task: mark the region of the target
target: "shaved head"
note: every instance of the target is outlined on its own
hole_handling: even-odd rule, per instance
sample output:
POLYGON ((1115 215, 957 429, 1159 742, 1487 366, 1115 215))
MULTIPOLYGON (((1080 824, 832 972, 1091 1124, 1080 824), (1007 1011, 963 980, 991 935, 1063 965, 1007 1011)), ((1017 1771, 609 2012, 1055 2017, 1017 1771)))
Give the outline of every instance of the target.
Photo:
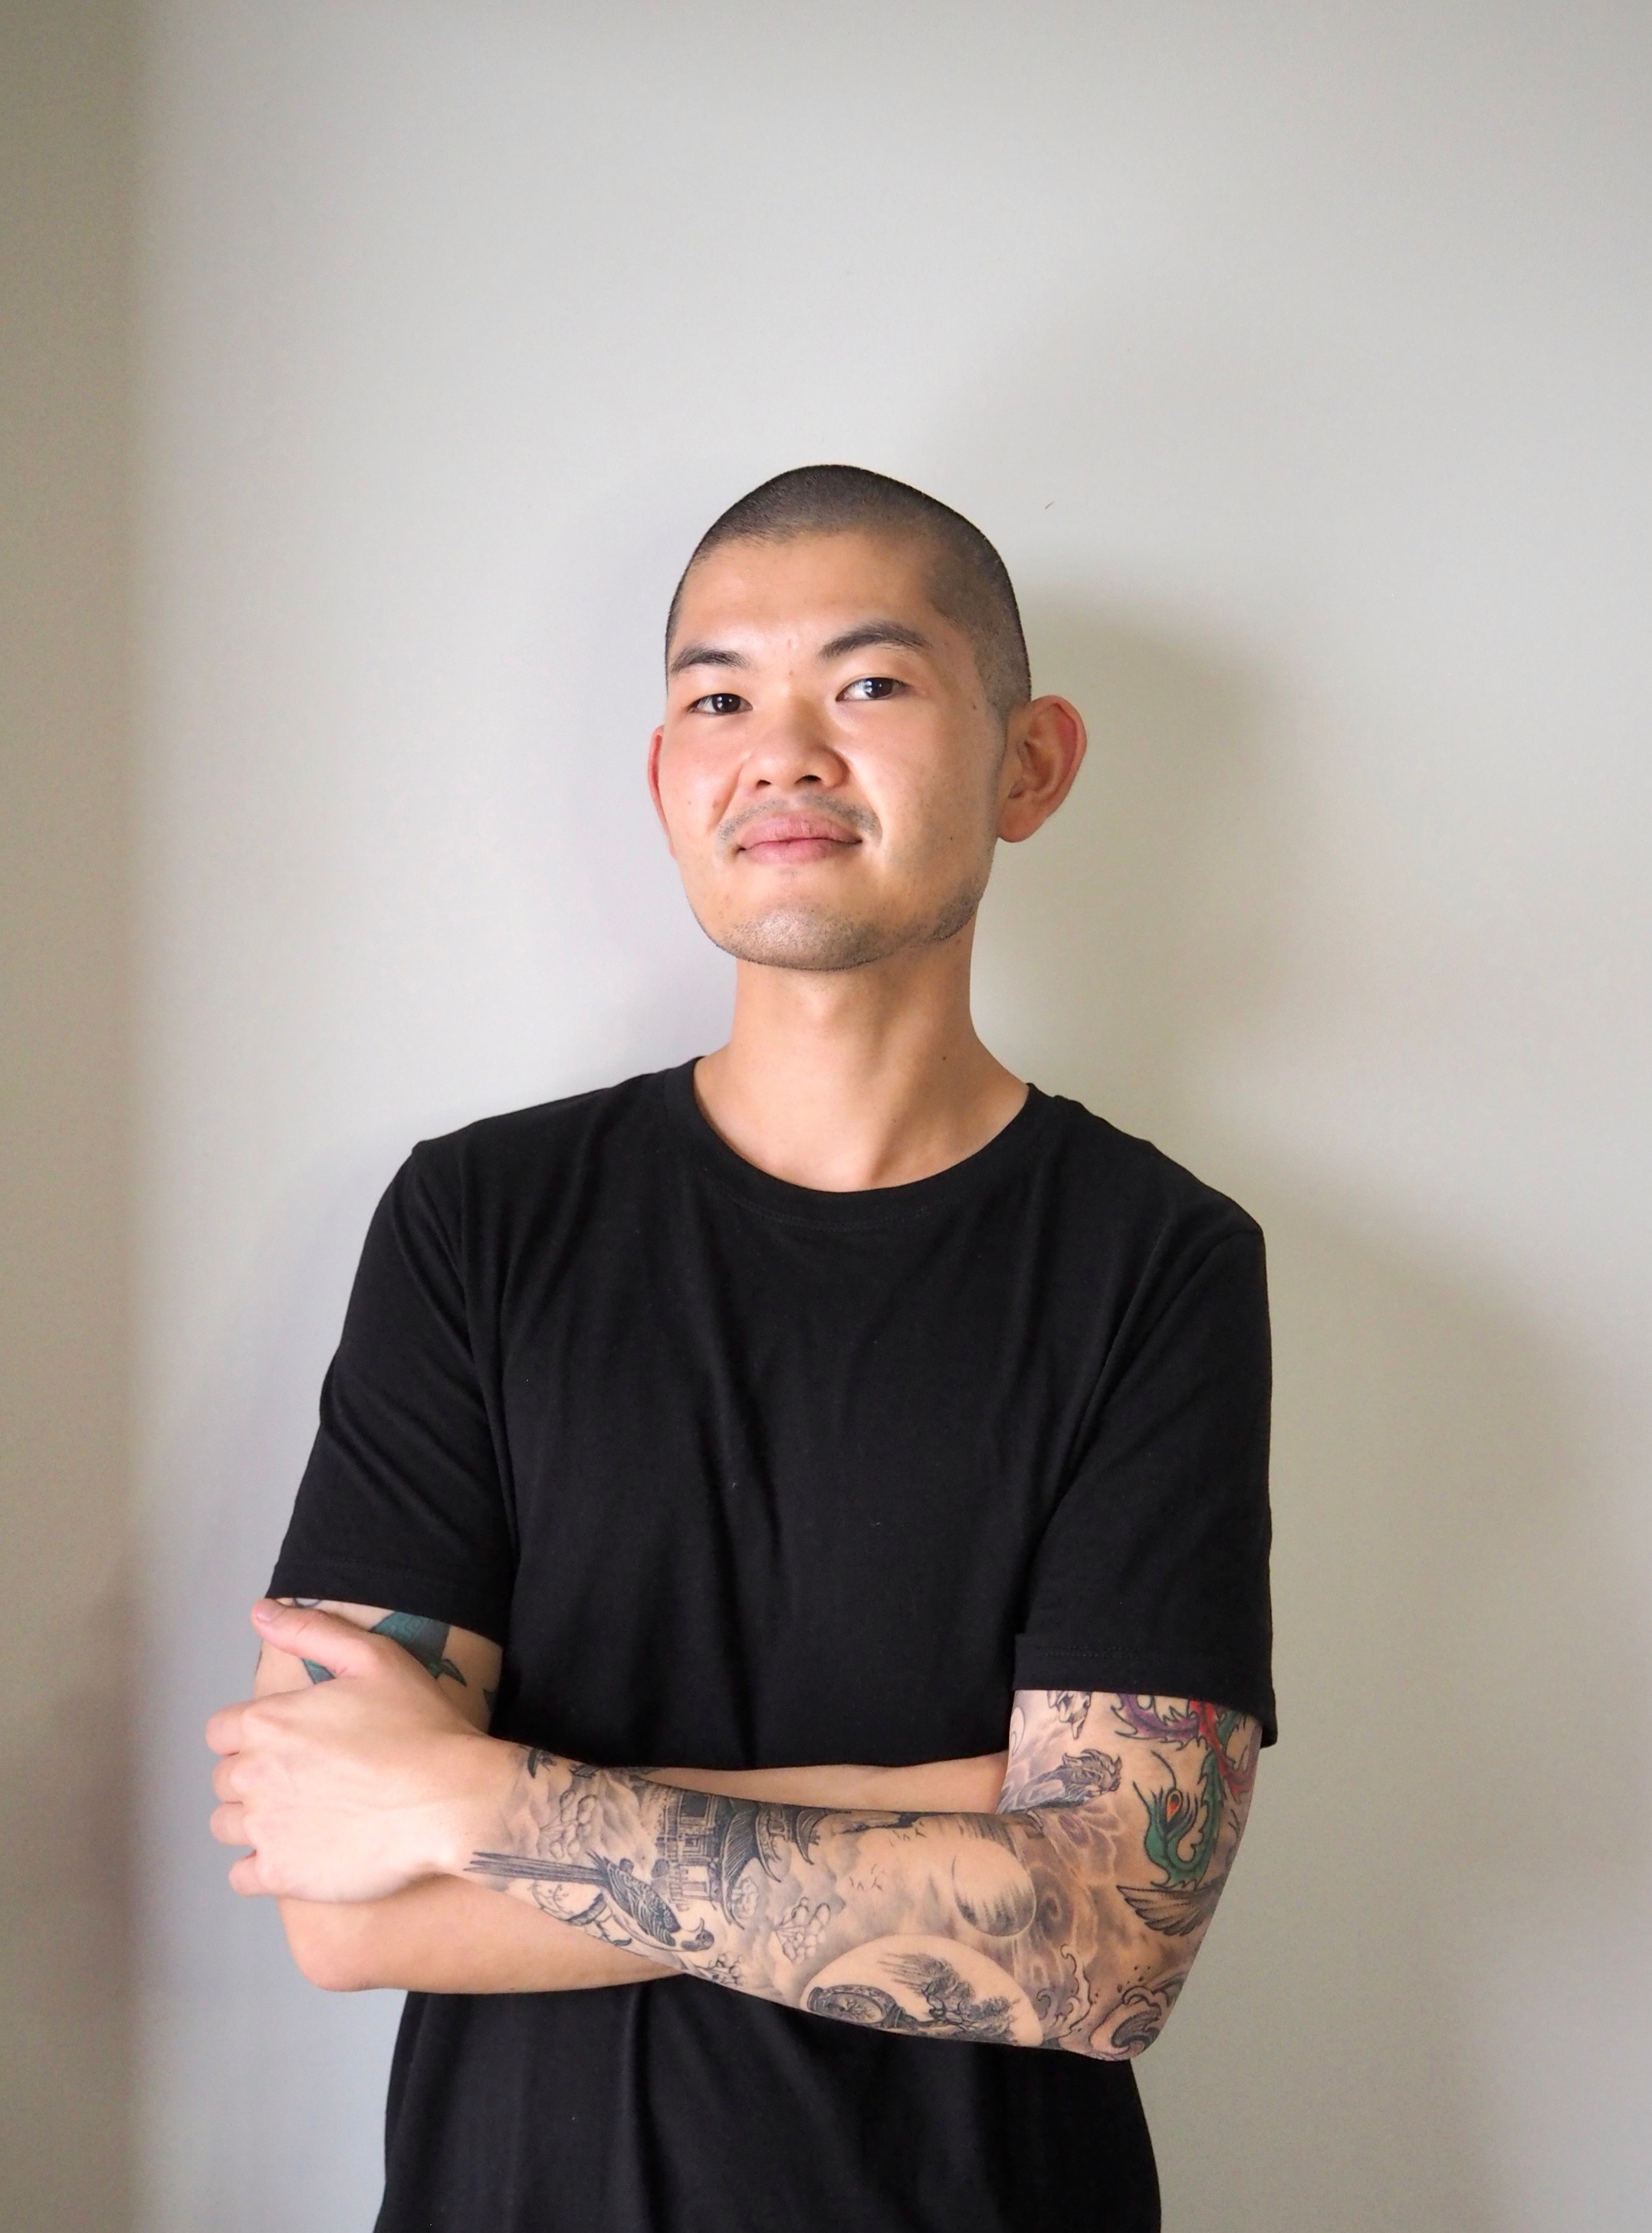
POLYGON ((1000 719, 1031 697, 1030 667, 1017 601, 1007 570, 993 544, 963 516, 914 487, 880 474, 845 465, 823 465, 790 470, 763 484, 732 505, 702 536, 676 589, 668 615, 666 642, 668 663, 686 584, 695 566, 713 550, 735 540, 781 543, 814 535, 859 533, 920 544, 928 552, 927 589, 933 609, 968 639, 986 696, 1000 719))

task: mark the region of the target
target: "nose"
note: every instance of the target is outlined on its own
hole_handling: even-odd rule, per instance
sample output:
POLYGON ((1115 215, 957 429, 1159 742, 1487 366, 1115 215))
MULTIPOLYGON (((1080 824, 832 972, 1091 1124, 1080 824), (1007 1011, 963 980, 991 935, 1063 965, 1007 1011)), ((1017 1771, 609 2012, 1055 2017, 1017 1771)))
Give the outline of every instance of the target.
POLYGON ((845 780, 848 768, 833 744, 820 709, 802 693, 771 701, 759 724, 754 724, 741 771, 741 787, 756 792, 765 789, 834 788, 845 780))

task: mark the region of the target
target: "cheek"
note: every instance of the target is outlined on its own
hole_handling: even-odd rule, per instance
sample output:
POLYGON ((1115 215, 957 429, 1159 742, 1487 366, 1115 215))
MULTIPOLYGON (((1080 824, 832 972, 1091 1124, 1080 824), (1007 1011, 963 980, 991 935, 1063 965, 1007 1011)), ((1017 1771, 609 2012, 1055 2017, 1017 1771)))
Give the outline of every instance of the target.
POLYGON ((658 790, 660 812, 673 856, 685 866, 705 852, 719 817, 715 797, 703 770, 680 768, 661 771, 658 790))
POLYGON ((960 781, 955 760, 939 768, 914 766, 892 771, 870 801, 882 823, 889 856, 907 869, 947 877, 966 863, 985 858, 990 851, 992 829, 992 802, 978 782, 960 781))
POLYGON ((674 840, 690 844, 715 827, 727 811, 738 778, 738 754, 735 750, 719 752, 702 743, 692 752, 680 743, 663 749, 658 766, 658 791, 667 824, 674 840))

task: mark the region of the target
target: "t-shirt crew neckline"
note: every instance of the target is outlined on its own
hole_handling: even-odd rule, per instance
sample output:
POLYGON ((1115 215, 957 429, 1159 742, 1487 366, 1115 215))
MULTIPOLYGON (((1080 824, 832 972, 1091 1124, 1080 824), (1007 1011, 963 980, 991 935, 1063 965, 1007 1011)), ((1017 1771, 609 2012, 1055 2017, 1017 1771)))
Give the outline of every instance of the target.
POLYGON ((886 1187, 842 1191, 811 1188, 777 1176, 746 1160, 717 1133, 699 1103, 693 1082, 698 1057, 660 1075, 667 1112, 676 1136, 695 1161, 720 1187, 758 1211, 778 1221, 829 1227, 872 1227, 905 1223, 934 1211, 947 1209, 1011 1173, 1040 1142, 1055 1104, 1054 1098, 1030 1083, 1024 1102, 1013 1117, 983 1146, 956 1163, 923 1178, 886 1187))

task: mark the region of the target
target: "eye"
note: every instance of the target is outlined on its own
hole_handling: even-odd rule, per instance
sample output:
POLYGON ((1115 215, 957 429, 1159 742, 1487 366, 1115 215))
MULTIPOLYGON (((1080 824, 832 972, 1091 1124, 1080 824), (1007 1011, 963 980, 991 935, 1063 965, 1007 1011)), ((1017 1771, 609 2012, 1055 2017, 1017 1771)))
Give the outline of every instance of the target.
POLYGON ((895 694, 903 687, 896 679, 882 676, 868 676, 857 679, 839 693, 841 699, 852 700, 862 702, 886 700, 895 694))
POLYGON ((693 702, 687 711, 724 716, 750 709, 748 702, 735 693, 719 692, 705 695, 693 702))

